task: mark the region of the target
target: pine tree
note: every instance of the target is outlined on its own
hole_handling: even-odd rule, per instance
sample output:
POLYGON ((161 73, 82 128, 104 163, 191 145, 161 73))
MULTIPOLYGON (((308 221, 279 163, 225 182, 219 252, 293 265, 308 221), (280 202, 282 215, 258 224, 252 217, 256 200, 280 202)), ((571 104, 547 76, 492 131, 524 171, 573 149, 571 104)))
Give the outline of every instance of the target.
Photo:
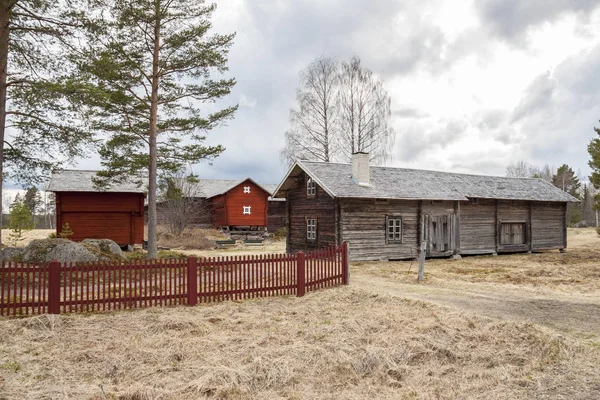
POLYGON ((32 213, 26 203, 18 193, 10 207, 10 223, 9 227, 12 231, 9 236, 15 246, 22 238, 22 232, 33 229, 34 226, 32 213))
MULTIPOLYGON (((588 164, 592 170, 592 174, 589 178, 591 183, 596 190, 600 189, 600 137, 597 137, 590 140, 588 147, 588 152, 591 158, 588 164)), ((596 210, 600 209, 600 195, 596 195, 594 199, 594 209, 596 210)), ((593 129, 598 136, 600 136, 600 128, 593 127, 593 129)))
POLYGON ((81 15, 73 11, 76 0, 3 0, 0 4, 0 183, 7 179, 24 183, 38 182, 44 179, 52 169, 71 162, 85 151, 93 141, 89 131, 85 129, 80 107, 74 105, 77 91, 67 77, 69 66, 64 57, 65 52, 72 47, 73 36, 80 24, 81 15))
POLYGON ((156 212, 157 176, 159 172, 174 173, 188 165, 215 158, 225 149, 221 146, 204 146, 204 133, 232 118, 237 106, 232 106, 217 110, 212 105, 209 112, 202 113, 199 106, 204 103, 213 103, 229 94, 235 83, 234 79, 211 80, 211 72, 223 73, 227 71, 227 56, 235 35, 208 34, 211 27, 210 18, 216 7, 201 0, 90 0, 90 14, 99 17, 93 21, 87 38, 89 46, 78 64, 83 84, 90 82, 86 104, 93 109, 93 128, 110 136, 100 149, 103 169, 95 183, 102 186, 144 170, 148 170, 148 258, 157 257, 156 232, 157 216, 156 212))

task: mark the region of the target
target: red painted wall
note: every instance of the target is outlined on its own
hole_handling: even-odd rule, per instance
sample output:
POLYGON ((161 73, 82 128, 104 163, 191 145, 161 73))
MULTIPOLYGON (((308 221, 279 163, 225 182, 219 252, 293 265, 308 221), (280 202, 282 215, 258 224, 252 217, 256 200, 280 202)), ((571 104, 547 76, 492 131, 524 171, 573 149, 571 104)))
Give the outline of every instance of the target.
POLYGON ((267 220, 268 200, 269 194, 252 182, 248 180, 235 187, 224 194, 211 199, 213 214, 213 222, 215 226, 267 226, 267 220), (250 206, 251 215, 243 215, 243 206, 250 206), (244 193, 244 187, 250 187, 250 193, 244 193))
POLYGON ((134 244, 142 244, 144 237, 144 195, 140 193, 104 193, 82 192, 56 192, 57 223, 57 234, 61 231, 62 225, 68 222, 74 234, 69 238, 77 242, 87 238, 98 239, 110 239, 121 245, 134 244))

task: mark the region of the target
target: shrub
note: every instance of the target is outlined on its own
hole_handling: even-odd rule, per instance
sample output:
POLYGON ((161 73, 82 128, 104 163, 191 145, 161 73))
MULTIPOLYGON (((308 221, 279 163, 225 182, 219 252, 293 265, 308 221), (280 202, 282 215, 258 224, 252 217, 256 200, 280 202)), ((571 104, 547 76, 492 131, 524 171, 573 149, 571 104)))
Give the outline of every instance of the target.
POLYGON ((286 239, 287 233, 287 228, 283 227, 273 232, 273 239, 277 240, 281 240, 286 239))
POLYGON ((600 236, 600 226, 598 226, 597 228, 596 226, 596 231, 599 236, 600 236))
POLYGON ((53 232, 48 235, 48 239, 56 239, 57 237, 57 236, 56 232, 53 232))
POLYGON ((72 231, 68 222, 67 222, 62 225, 61 230, 58 235, 60 238, 67 239, 75 233, 72 231))

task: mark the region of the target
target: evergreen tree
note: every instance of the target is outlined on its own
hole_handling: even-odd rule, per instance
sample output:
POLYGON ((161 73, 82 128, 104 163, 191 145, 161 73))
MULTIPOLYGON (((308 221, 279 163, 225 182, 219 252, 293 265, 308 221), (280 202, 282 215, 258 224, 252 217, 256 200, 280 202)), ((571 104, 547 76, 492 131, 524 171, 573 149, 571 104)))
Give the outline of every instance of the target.
POLYGON ((80 15, 74 11, 77 0, 3 0, 0 4, 0 184, 6 179, 26 183, 39 182, 53 169, 70 162, 76 157, 82 154, 93 141, 89 131, 84 128, 79 107, 74 104, 78 92, 65 75, 70 70, 63 54, 72 46, 73 33, 79 28, 80 15))
MULTIPOLYGON (((564 164, 558 168, 556 174, 553 175, 552 182, 555 186, 568 193, 575 198, 580 199, 580 190, 581 184, 578 178, 572 169, 568 165, 564 164)), ((580 222, 582 217, 581 215, 581 211, 578 204, 569 203, 567 207, 567 219, 570 225, 573 225, 580 222)))
POLYGON ((36 215, 36 212, 39 210, 43 203, 40 193, 36 186, 32 186, 28 188, 24 196, 24 200, 33 215, 36 215))
POLYGON ((10 207, 10 223, 9 227, 12 231, 10 235, 9 235, 15 246, 21 240, 23 231, 31 230, 34 226, 32 213, 26 203, 18 193, 10 207))
POLYGON ((578 178, 572 169, 568 165, 564 164, 558 168, 556 174, 552 178, 552 183, 557 187, 575 197, 578 198, 580 194, 579 191, 581 184, 578 178))
MULTIPOLYGON (((600 189, 600 137, 596 137, 591 139, 588 147, 588 152, 591 158, 588 164, 592 170, 592 173, 590 177, 590 181, 596 190, 600 189)), ((594 199, 594 209, 596 210, 600 209, 600 195, 596 195, 594 199)), ((593 127, 593 129, 598 136, 600 136, 600 128, 593 127)))
POLYGON ((156 222, 157 172, 174 173, 187 165, 215 158, 225 149, 221 146, 204 146, 204 133, 232 118, 237 106, 216 109, 212 106, 204 114, 199 108, 202 103, 213 103, 229 94, 235 83, 234 79, 211 80, 211 72, 224 73, 227 69, 227 56, 235 35, 208 34, 211 27, 210 17, 217 5, 207 5, 201 0, 90 0, 90 14, 98 17, 91 23, 87 39, 89 46, 78 64, 82 83, 90 82, 86 104, 92 107, 93 129, 108 134, 108 139, 100 149, 103 169, 95 183, 102 186, 143 170, 148 170, 148 257, 155 258, 157 254, 156 222))

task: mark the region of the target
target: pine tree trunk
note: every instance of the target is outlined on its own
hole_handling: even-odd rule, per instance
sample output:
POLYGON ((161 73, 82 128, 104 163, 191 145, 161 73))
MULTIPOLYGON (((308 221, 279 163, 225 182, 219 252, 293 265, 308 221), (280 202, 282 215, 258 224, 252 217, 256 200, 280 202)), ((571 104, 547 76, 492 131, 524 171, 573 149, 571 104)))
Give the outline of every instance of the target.
MULTIPOLYGON (((2 215, 2 190, 3 184, 3 165, 4 161, 3 154, 5 135, 6 119, 7 83, 8 59, 9 32, 10 10, 10 6, 6 0, 0 7, 0 215, 2 215)), ((1 229, 0 230, 0 248, 2 241, 1 229)))
POLYGON ((149 169, 148 212, 148 249, 147 258, 157 258, 157 212, 156 205, 157 183, 157 131, 158 109, 159 66, 160 36, 160 1, 155 0, 155 16, 154 37, 153 60, 152 85, 150 119, 149 138, 149 156, 150 160, 149 169))

